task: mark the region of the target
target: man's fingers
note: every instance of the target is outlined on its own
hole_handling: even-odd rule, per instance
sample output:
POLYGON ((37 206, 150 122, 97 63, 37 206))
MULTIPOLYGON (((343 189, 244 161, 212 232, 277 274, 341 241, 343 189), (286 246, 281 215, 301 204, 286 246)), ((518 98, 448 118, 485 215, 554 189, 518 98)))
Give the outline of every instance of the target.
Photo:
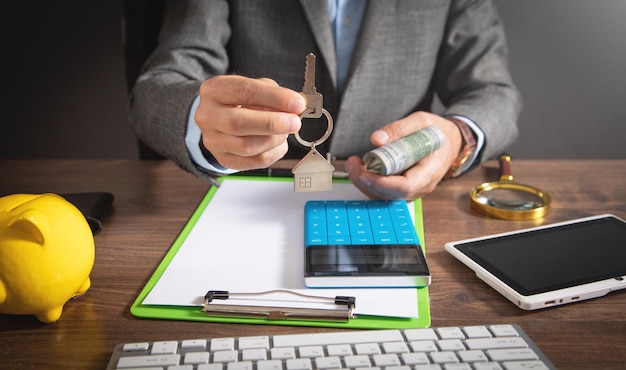
POLYGON ((292 90, 278 86, 275 82, 269 79, 255 79, 232 75, 226 76, 217 76, 206 81, 201 85, 200 92, 201 98, 205 96, 214 101, 224 105, 239 106, 248 106, 265 108, 276 111, 296 114, 300 114, 306 107, 306 102, 303 96, 292 90))
MULTIPOLYGON (((245 170, 261 168, 266 168, 280 159, 286 154, 288 147, 286 139, 274 146, 270 145, 266 150, 258 151, 258 147, 263 145, 256 146, 247 144, 241 145, 235 144, 232 148, 229 144, 225 146, 225 151, 213 154, 220 164, 225 167, 238 170, 245 170)), ((261 139, 258 137, 253 138, 246 138, 246 140, 252 140, 261 139)))
POLYGON ((212 111, 214 115, 212 118, 214 130, 236 136, 265 135, 278 135, 291 134, 300 130, 301 124, 300 118, 294 114, 279 112, 270 112, 240 107, 231 107, 212 111))

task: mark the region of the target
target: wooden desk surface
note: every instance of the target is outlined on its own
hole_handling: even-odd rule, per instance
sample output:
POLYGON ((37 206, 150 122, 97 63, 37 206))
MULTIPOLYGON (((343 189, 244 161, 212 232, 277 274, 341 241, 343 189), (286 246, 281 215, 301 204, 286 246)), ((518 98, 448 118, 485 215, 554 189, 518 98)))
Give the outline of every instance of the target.
MULTIPOLYGON (((114 346, 122 342, 153 340, 329 331, 334 329, 263 325, 222 324, 137 319, 130 315, 129 308, 208 188, 208 183, 178 169, 170 161, 76 161, 70 160, 36 161, 0 160, 0 194, 17 193, 109 191, 115 195, 114 210, 105 220, 105 230, 96 236, 96 261, 91 275, 92 286, 86 295, 67 304, 59 322, 51 324, 40 324, 34 317, 0 315, 0 369, 71 369, 101 369, 105 367, 114 346)), ((626 365, 626 292, 616 292, 602 298, 544 310, 529 312, 519 309, 476 278, 472 272, 444 251, 445 242, 603 213, 611 213, 626 219, 626 160, 553 161, 513 160, 513 173, 516 180, 547 190, 553 196, 553 207, 549 215, 541 221, 507 221, 483 218, 470 210, 468 192, 475 184, 497 179, 497 162, 490 162, 456 180, 443 181, 436 191, 422 199, 427 255, 433 278, 430 290, 432 327, 480 324, 519 323, 557 367, 565 369, 624 369, 626 365)))

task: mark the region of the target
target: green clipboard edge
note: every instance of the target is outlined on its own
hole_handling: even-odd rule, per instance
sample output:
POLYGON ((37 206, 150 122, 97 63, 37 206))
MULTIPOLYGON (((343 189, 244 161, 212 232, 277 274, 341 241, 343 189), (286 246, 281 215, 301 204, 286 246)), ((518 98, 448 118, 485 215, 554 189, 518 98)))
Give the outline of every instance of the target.
MULTIPOLYGON (((143 301, 161 277, 191 231, 201 215, 218 189, 216 186, 212 186, 203 198, 167 253, 134 302, 131 306, 130 311, 133 316, 141 318, 176 320, 230 323, 326 327, 360 329, 396 329, 429 327, 431 323, 428 287, 418 289, 418 318, 400 318, 364 315, 346 322, 318 321, 288 320, 269 320, 258 318, 219 317, 208 316, 198 307, 187 306, 141 305, 143 301)), ((421 199, 416 199, 414 203, 416 231, 420 240, 424 241, 424 234, 421 199)), ((258 181, 293 181, 293 178, 262 177, 240 176, 232 175, 218 179, 220 184, 226 179, 258 181)), ((335 183, 349 183, 349 180, 334 180, 335 183)), ((421 242, 421 246, 425 254, 425 244, 421 242)))

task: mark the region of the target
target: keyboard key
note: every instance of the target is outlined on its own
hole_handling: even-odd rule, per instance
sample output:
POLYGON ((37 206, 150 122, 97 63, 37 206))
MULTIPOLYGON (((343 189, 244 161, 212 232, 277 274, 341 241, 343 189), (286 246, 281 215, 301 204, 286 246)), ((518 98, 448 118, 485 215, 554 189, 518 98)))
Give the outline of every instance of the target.
POLYGON ((248 349, 253 349, 258 348, 269 349, 269 337, 265 336, 261 336, 257 337, 243 337, 239 339, 239 350, 248 349))
POLYGON ((371 362, 368 355, 357 355, 355 356, 348 356, 344 358, 345 364, 347 368, 369 367, 371 366, 371 362))
POLYGON ((158 355, 136 356, 123 357, 118 360, 117 369, 133 368, 153 366, 163 366, 178 365, 180 361, 180 354, 174 355, 158 355))
POLYGON ((455 363, 451 364, 446 364, 444 368, 446 369, 444 370, 473 370, 470 364, 462 363, 455 363))
POLYGON ((342 344, 344 345, 330 345, 327 347, 327 351, 329 356, 342 356, 353 355, 351 346, 347 344, 342 344))
POLYGON ((509 348, 521 348, 528 347, 527 343, 521 338, 517 337, 503 337, 501 338, 493 338, 471 339, 466 340, 466 344, 469 349, 486 349, 509 348))
POLYGON ((123 351, 126 352, 147 351, 149 348, 149 343, 147 342, 144 342, 140 343, 129 343, 124 345, 123 347, 123 351))
POLYGON ((310 359, 290 359, 286 361, 286 370, 312 370, 312 365, 310 359))
POLYGON ((438 343, 439 347, 441 351, 460 351, 465 349, 465 347, 462 341, 458 339, 450 339, 446 340, 440 340, 438 343))
POLYGON ((441 328, 437 329, 437 333, 438 333, 441 339, 464 339, 465 337, 463 333, 460 328, 456 327, 444 327, 446 328, 441 328))
POLYGON ((488 361, 488 359, 483 351, 475 350, 469 350, 467 351, 459 351, 458 354, 462 362, 474 363, 477 362, 484 362, 488 361))
POLYGON ((224 363, 232 362, 238 360, 238 351, 236 350, 229 350, 227 351, 218 351, 213 353, 213 362, 224 363))
POLYGON ((494 325, 490 327, 490 328, 494 335, 498 337, 503 336, 518 336, 518 334, 514 327, 510 325, 494 325))
POLYGON ((483 363, 474 363, 473 365, 475 370, 504 370, 502 366, 500 366, 500 364, 496 362, 485 362, 483 363))
POLYGON ((178 346, 178 342, 174 341, 165 341, 161 342, 157 342, 153 343, 153 344, 151 352, 152 355, 163 354, 176 354, 177 352, 178 346))
POLYGON ((417 353, 405 353, 401 355, 402 358, 404 363, 408 365, 429 364, 430 360, 429 362, 428 356, 424 353, 419 352, 417 353))
POLYGON ((324 351, 322 347, 320 346, 303 346, 298 349, 300 350, 299 351, 300 357, 305 358, 311 358, 320 357, 324 356, 324 351))
POLYGON ((244 362, 231 362, 227 364, 227 370, 253 370, 253 366, 252 362, 246 361, 244 362))
POLYGON ((385 353, 405 353, 409 352, 409 348, 405 342, 385 342, 387 343, 383 343, 384 354, 385 353))
POLYGON ((205 349, 207 345, 207 341, 204 339, 197 339, 195 340, 186 340, 182 341, 181 346, 182 349, 205 349))
POLYGON ((242 353, 242 361, 253 361, 266 360, 267 358, 267 349, 256 348, 254 349, 246 349, 241 351, 242 353))
POLYGON ((463 330, 468 338, 487 338, 491 337, 491 334, 487 328, 488 327, 482 326, 467 326, 469 327, 464 327, 463 330))
POLYGON ((185 354, 184 359, 184 364, 205 364, 209 363, 210 353, 206 352, 189 352, 185 354))
POLYGON ((438 351, 438 349, 434 341, 430 340, 425 340, 423 341, 414 341, 410 343, 413 352, 434 352, 438 351))
POLYGON ((367 355, 380 354, 381 352, 380 348, 378 344, 379 343, 360 343, 355 345, 355 349, 357 354, 362 355, 367 355))
POLYGON ((426 365, 417 365, 413 368, 416 370, 442 370, 442 368, 440 365, 436 364, 430 364, 426 365))
POLYGON ((450 351, 445 351, 447 352, 434 352, 430 354, 431 357, 434 363, 442 364, 449 363, 455 363, 459 362, 459 360, 455 353, 450 351))
POLYGON ((373 358, 374 361, 376 366, 382 367, 393 366, 400 366, 401 364, 399 357, 395 354, 381 354, 379 355, 374 355, 373 358))
POLYGON ((211 352, 226 350, 232 350, 235 348, 234 345, 235 341, 234 338, 217 338, 219 339, 215 339, 211 340, 210 348, 211 352))
POLYGON ((543 362, 539 361, 518 361, 516 362, 504 362, 504 367, 505 365, 506 370, 547 370, 549 369, 543 362))
POLYGON ((296 357, 295 353, 295 349, 292 347, 280 347, 278 348, 272 348, 271 351, 271 358, 276 360, 280 360, 294 358, 296 357))
POLYGON ((220 363, 212 363, 210 364, 204 364, 198 365, 197 370, 223 370, 223 365, 220 363))
POLYGON ((259 361, 257 364, 257 370, 282 370, 282 361, 278 360, 268 360, 266 361, 259 361))
POLYGON ((429 328, 425 329, 411 329, 405 330, 405 334, 407 338, 409 341, 424 340, 438 340, 438 338, 434 330, 429 328))
POLYGON ((532 349, 525 348, 527 349, 503 349, 487 350, 487 355, 494 361, 503 361, 526 360, 535 360, 539 358, 532 349))
POLYGON ((341 363, 341 359, 338 357, 335 356, 331 357, 320 357, 315 359, 316 368, 319 369, 338 369, 342 367, 341 363))

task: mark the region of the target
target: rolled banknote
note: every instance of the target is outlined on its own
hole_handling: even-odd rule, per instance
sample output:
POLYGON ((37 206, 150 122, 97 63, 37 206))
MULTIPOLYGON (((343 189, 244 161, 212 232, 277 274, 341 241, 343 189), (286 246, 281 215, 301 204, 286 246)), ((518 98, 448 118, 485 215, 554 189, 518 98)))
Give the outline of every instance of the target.
POLYGON ((422 159, 442 146, 446 140, 440 129, 434 126, 428 126, 409 135, 365 153, 362 159, 369 171, 377 172, 382 176, 399 174, 411 167, 422 159))

